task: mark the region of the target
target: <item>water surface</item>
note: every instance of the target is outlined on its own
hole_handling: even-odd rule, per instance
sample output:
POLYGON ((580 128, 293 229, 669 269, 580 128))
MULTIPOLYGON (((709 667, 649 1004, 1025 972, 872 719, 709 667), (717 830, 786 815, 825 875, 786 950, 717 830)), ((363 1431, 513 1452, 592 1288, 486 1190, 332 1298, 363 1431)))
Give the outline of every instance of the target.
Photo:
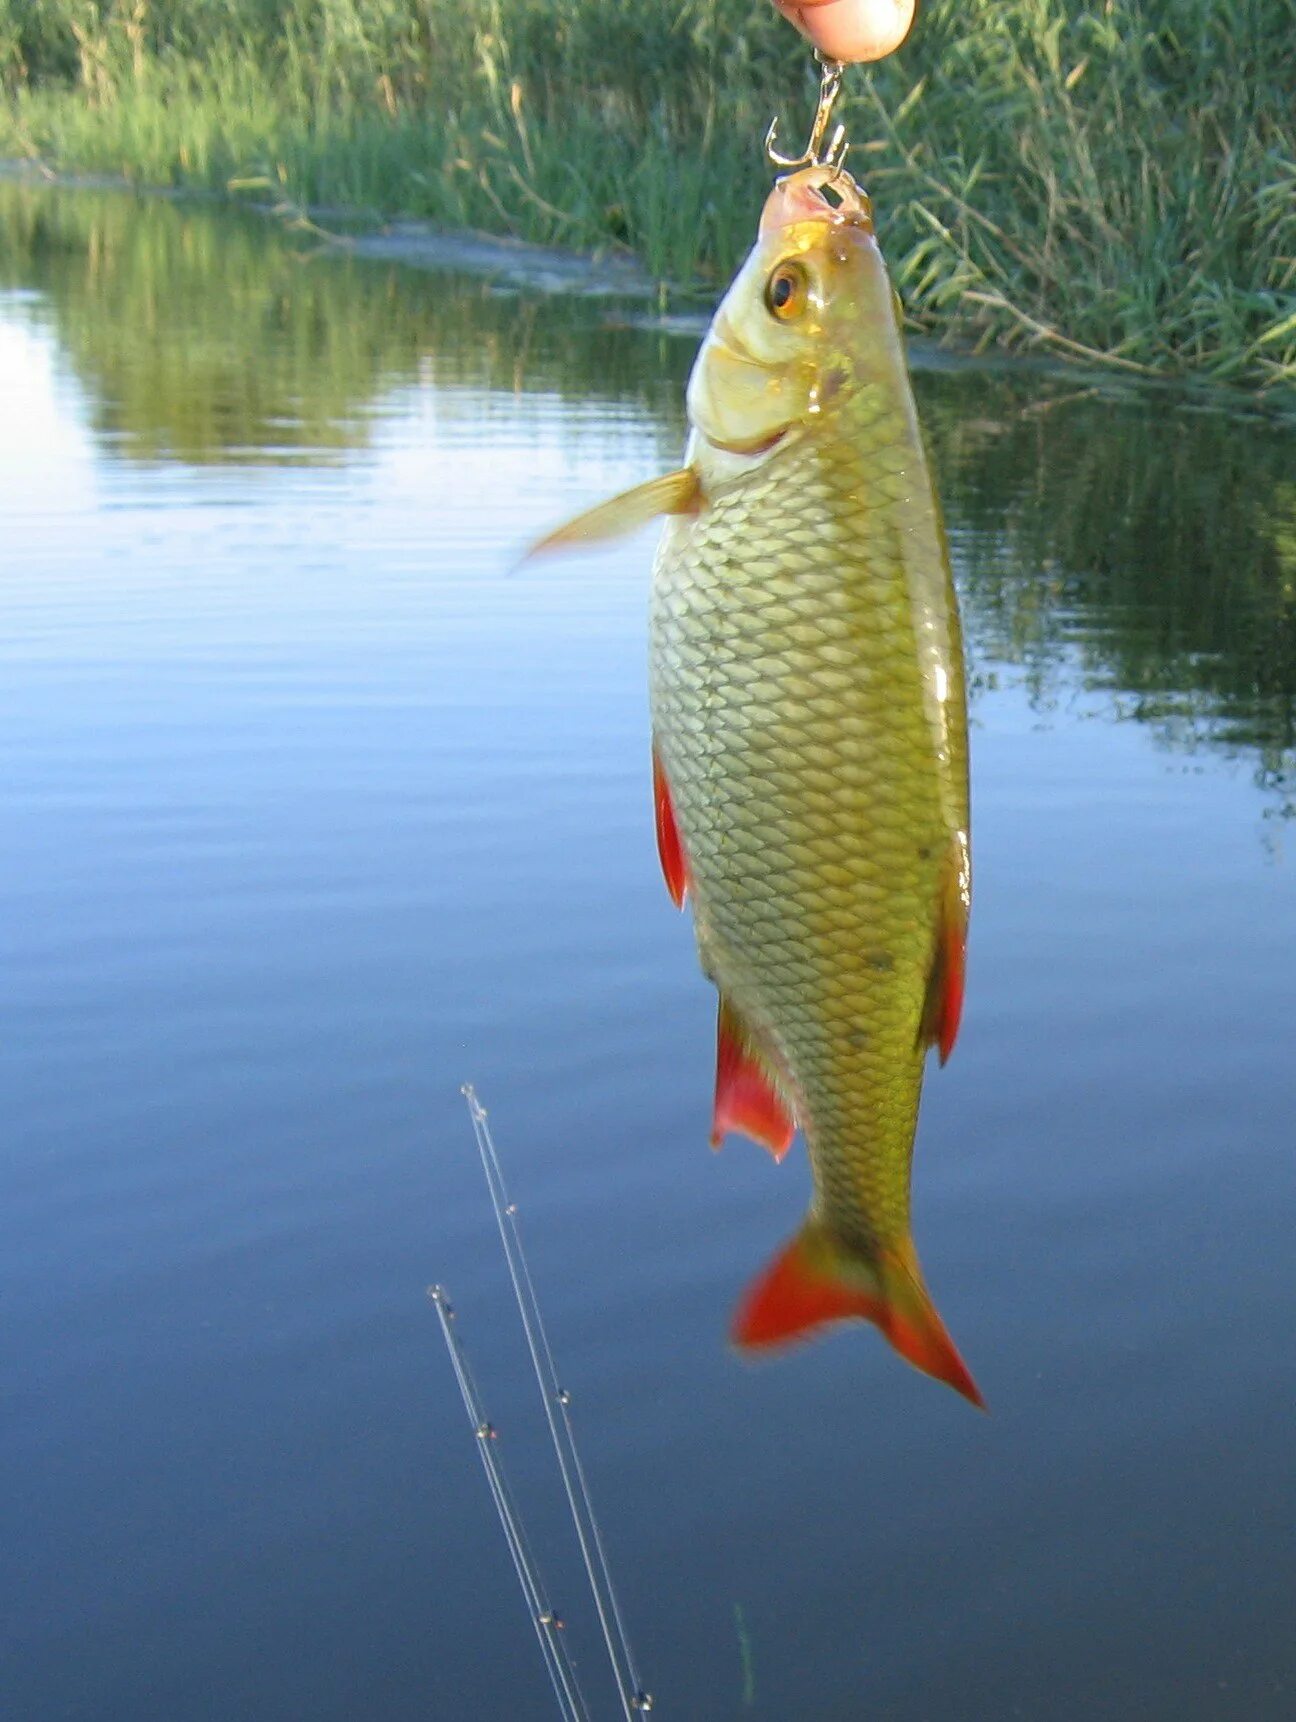
POLYGON ((424 1290, 445 1281, 598 1715, 613 1715, 457 1086, 471 1077, 492 1109, 637 1648, 662 1714, 696 1722, 1290 1717, 1296 1704, 1291 1621, 1296 1180, 1291 1009, 1296 930, 1296 431, 1161 397, 1096 395, 1083 381, 937 370, 919 376, 966 613, 973 684, 975 898, 966 1020, 955 1058, 930 1076, 916 1156, 916 1235, 936 1298, 992 1407, 988 1418, 908 1369, 863 1328, 752 1369, 724 1345, 735 1296, 799 1220, 809 1183, 801 1151, 779 1169, 748 1143, 707 1152, 714 1002, 657 874, 646 777, 645 601, 650 539, 514 573, 518 546, 568 513, 675 461, 689 344, 630 327, 612 311, 354 263, 213 211, 0 185, 0 886, 3 1142, 0 1152, 0 1706, 24 1720, 548 1717, 553 1708, 424 1290))

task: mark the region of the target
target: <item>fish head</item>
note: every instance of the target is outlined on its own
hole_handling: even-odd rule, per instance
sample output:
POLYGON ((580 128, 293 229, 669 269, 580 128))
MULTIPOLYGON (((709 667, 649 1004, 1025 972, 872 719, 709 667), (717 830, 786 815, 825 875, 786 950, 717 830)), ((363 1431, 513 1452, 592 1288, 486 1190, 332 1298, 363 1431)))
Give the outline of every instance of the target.
POLYGON ((870 201, 848 176, 813 166, 779 180, 767 198, 756 243, 722 301, 697 356, 687 389, 688 416, 694 433, 691 453, 703 476, 729 476, 735 463, 761 461, 790 439, 813 430, 821 415, 851 392, 903 367, 896 300, 875 236, 870 201))

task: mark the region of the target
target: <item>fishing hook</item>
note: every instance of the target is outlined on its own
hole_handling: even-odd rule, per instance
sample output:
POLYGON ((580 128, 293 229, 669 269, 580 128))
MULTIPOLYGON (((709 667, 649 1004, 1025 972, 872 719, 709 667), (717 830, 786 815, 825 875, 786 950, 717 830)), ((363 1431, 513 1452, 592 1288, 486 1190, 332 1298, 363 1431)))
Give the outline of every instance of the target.
POLYGON ((839 124, 834 131, 826 149, 822 148, 824 136, 829 126, 833 109, 841 89, 844 67, 840 60, 828 59, 816 49, 815 56, 821 68, 821 75, 818 101, 807 146, 801 155, 793 157, 781 154, 774 148, 779 122, 777 116, 772 120, 765 139, 765 154, 774 167, 791 170, 807 167, 825 167, 839 174, 843 168, 849 147, 845 124, 839 124))

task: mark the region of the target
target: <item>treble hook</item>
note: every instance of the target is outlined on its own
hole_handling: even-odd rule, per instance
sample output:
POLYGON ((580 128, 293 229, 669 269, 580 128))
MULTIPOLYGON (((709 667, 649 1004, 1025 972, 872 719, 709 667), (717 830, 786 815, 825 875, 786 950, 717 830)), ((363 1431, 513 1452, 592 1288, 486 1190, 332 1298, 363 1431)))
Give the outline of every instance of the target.
POLYGON ((794 157, 784 156, 774 148, 779 122, 777 116, 771 121, 765 140, 765 152, 770 162, 778 168, 792 170, 811 166, 829 168, 835 173, 842 171, 849 148, 844 123, 837 126, 826 149, 821 152, 824 135, 830 123, 832 111, 841 89, 844 67, 841 61, 827 58, 816 49, 815 57, 822 68, 818 101, 807 146, 801 155, 794 157))

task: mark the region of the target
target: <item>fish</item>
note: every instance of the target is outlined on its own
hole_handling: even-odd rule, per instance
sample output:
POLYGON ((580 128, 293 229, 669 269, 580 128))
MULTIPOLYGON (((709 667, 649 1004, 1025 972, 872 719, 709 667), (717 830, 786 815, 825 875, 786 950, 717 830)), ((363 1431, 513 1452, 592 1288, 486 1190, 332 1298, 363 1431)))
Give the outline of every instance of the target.
POLYGON ((776 182, 763 209, 756 242, 717 309, 686 386, 689 432, 682 466, 586 512, 540 541, 537 551, 597 542, 665 517, 652 575, 649 626, 653 806, 660 863, 674 903, 691 903, 700 966, 719 991, 713 1144, 738 1131, 783 1157, 800 1127, 807 1145, 814 1192, 803 1225, 740 1300, 731 1335, 741 1352, 771 1351, 850 1317, 874 1322, 901 1357, 982 1408, 984 1401, 927 1292, 911 1235, 911 1165, 927 1051, 947 1061, 960 1028, 971 883, 967 712, 960 621, 944 527, 911 392, 900 305, 880 253, 869 198, 843 171, 811 165, 776 182))

